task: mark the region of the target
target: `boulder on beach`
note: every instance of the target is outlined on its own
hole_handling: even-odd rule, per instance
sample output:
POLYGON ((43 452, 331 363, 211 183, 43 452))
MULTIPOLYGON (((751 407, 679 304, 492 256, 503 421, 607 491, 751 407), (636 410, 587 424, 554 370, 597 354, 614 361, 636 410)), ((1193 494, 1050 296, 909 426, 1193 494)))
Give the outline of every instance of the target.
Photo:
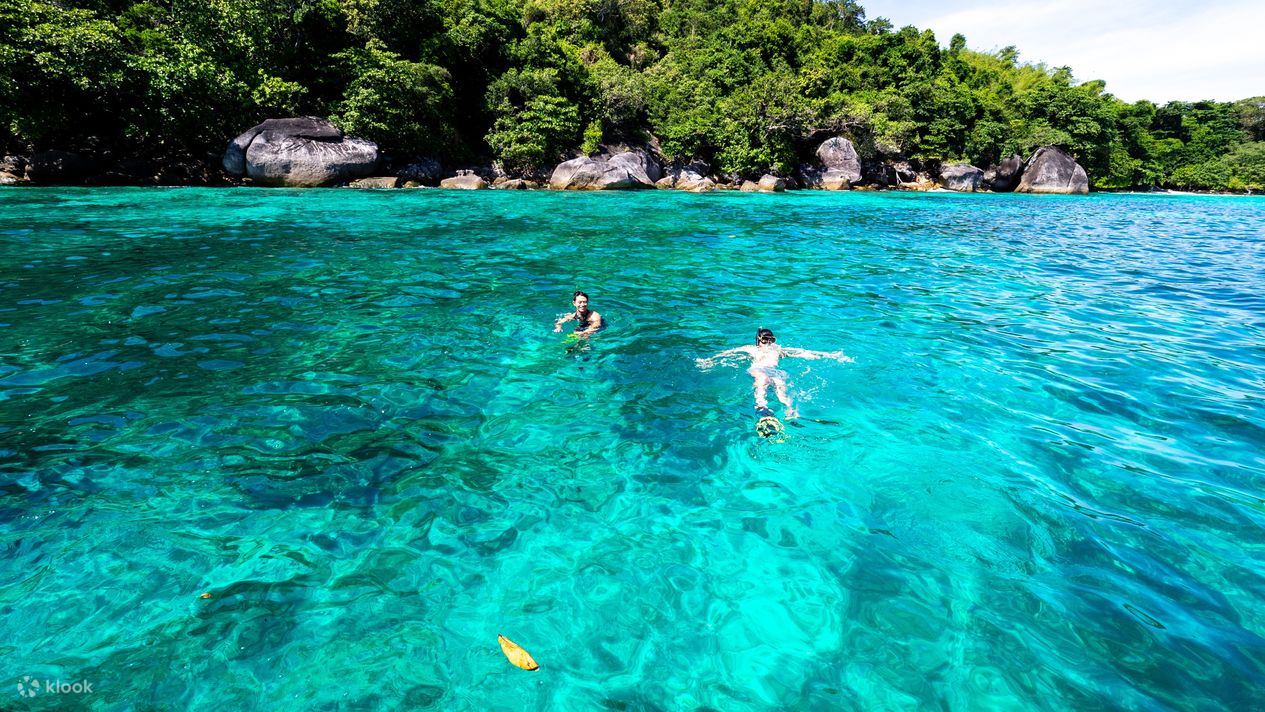
POLYGON ((367 189, 383 189, 400 187, 402 183, 401 179, 396 176, 377 176, 358 179, 349 183, 349 187, 367 189))
POLYGON ((674 189, 690 192, 707 192, 716 189, 716 184, 711 178, 707 177, 708 169, 707 164, 700 161, 695 161, 688 164, 674 163, 665 168, 663 172, 663 177, 655 182, 655 188, 674 189))
POLYGON ((499 176, 493 182, 490 188, 501 190, 525 190, 537 187, 534 183, 520 178, 511 178, 504 176, 499 176))
POLYGON ((488 183, 480 176, 470 170, 463 170, 458 172, 456 176, 446 178, 441 181, 438 187, 448 189, 475 190, 479 190, 488 188, 488 183))
POLYGON ((759 192, 782 192, 786 190, 786 182, 783 178, 767 174, 762 176, 757 185, 759 192))
POLYGON ((1046 146, 1037 150, 1025 165, 1022 177, 1014 192, 1023 193, 1060 194, 1087 194, 1089 186, 1086 171, 1071 156, 1059 148, 1052 146, 1046 146))
POLYGON ((443 175, 443 171, 441 163, 435 159, 423 158, 405 166, 397 172, 397 176, 404 182, 414 182, 426 186, 437 186, 443 175))
POLYGON ((617 153, 608 157, 580 157, 563 162, 556 167, 549 180, 549 187, 554 190, 602 190, 652 188, 662 176, 658 162, 645 151, 635 150, 617 153))
POLYGON ((826 168, 828 173, 835 172, 835 180, 844 179, 850 184, 859 183, 862 177, 862 167, 856 149, 850 140, 840 137, 833 137, 823 142, 818 148, 816 154, 826 168))
POLYGON ((1021 156, 1013 155, 1001 161, 1001 163, 985 172, 982 178, 982 186, 995 192, 1009 192, 1015 190, 1019 183, 1024 170, 1024 162, 1021 156))
POLYGON ((798 169, 801 185, 805 188, 814 188, 828 190, 849 190, 853 182, 850 177, 854 174, 850 170, 830 169, 810 164, 801 164, 798 169))
POLYGON ((846 171, 834 170, 832 169, 825 172, 821 180, 821 189, 836 191, 839 190, 850 190, 852 182, 848 176, 852 174, 846 171))
POLYGON ((972 165, 959 163, 957 164, 946 164, 941 167, 939 184, 949 190, 961 192, 974 192, 979 190, 982 183, 984 171, 972 165))
POLYGON ((675 186, 676 189, 688 192, 709 192, 716 189, 716 184, 712 179, 691 171, 684 171, 677 180, 675 186))
POLYGON ((744 180, 738 189, 742 192, 759 192, 759 184, 753 181, 748 180, 744 180))
POLYGON ((245 177, 260 185, 299 187, 327 186, 371 175, 378 164, 379 156, 376 144, 366 140, 346 137, 330 121, 317 117, 297 117, 282 119, 269 119, 238 136, 227 147, 222 160, 225 171, 234 176, 245 177))

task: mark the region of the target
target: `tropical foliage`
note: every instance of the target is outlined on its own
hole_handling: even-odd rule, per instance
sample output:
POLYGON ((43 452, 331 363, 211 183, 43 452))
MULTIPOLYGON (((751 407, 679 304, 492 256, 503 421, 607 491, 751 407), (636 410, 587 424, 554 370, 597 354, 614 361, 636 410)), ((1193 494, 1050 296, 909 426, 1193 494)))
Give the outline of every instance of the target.
POLYGON ((1070 69, 1023 63, 1012 46, 993 53, 971 52, 960 34, 944 45, 930 32, 869 19, 856 0, 148 0, 9 0, 0 7, 0 137, 7 153, 57 148, 137 158, 214 157, 235 134, 265 118, 301 114, 329 116, 346 131, 375 140, 394 158, 428 156, 452 162, 497 159, 510 171, 532 172, 579 151, 592 152, 605 143, 656 141, 669 159, 708 161, 719 173, 735 176, 792 171, 823 137, 851 136, 864 157, 988 163, 1047 144, 1063 145, 1085 166, 1096 188, 1155 186, 1226 190, 1265 189, 1265 97, 1222 102, 1125 103, 1112 96, 1101 81, 1076 81, 1070 69))

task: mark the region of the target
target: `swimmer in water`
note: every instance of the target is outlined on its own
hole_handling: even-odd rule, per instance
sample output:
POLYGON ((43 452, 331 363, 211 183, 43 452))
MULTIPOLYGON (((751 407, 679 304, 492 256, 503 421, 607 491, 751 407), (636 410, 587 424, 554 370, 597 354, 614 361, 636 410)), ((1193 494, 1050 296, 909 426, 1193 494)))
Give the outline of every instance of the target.
POLYGON ((709 367, 715 364, 715 359, 733 355, 744 354, 752 358, 752 364, 747 372, 753 377, 756 409, 766 415, 771 415, 768 405, 767 394, 768 386, 772 384, 778 399, 786 408, 786 418, 791 419, 798 417, 788 392, 787 374, 778 367, 780 357, 815 359, 830 358, 847 364, 854 361, 840 351, 832 352, 821 352, 795 348, 786 348, 778 346, 773 332, 766 328, 759 328, 756 335, 756 343, 723 351, 708 359, 697 359, 699 367, 709 367))
POLYGON ((603 321, 600 314, 588 308, 589 298, 585 292, 576 290, 573 296, 573 303, 575 311, 560 318, 556 321, 554 331, 561 332, 563 324, 572 320, 577 321, 575 334, 583 336, 595 333, 603 327, 603 321))

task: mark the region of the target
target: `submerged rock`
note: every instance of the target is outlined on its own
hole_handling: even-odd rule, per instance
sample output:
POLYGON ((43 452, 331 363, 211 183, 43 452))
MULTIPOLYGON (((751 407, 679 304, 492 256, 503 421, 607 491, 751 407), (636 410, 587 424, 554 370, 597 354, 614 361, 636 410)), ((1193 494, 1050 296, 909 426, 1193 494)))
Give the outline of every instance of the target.
POLYGON ((317 117, 298 117, 267 120, 240 135, 229 144, 223 156, 223 168, 231 175, 248 178, 261 185, 300 187, 326 186, 371 175, 378 164, 379 156, 376 144, 367 140, 345 137, 330 121, 317 117))
POLYGON ((1014 192, 1025 193, 1058 194, 1087 194, 1089 185, 1086 171, 1068 154, 1055 146, 1046 146, 1037 150, 1025 165, 1020 183, 1014 192))

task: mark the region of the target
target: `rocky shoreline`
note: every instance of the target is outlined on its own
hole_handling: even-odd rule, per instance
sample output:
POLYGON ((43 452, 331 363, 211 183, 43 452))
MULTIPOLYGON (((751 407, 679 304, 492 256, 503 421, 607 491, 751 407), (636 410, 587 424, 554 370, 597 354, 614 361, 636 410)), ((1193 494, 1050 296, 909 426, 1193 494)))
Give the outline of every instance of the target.
POLYGON ((0 158, 0 184, 63 185, 244 185, 294 187, 398 188, 600 190, 668 189, 695 192, 730 190, 771 193, 797 189, 1010 192, 1045 194, 1088 194, 1089 182, 1084 168, 1058 146, 1042 146, 1026 159, 1017 154, 984 169, 970 164, 908 161, 896 156, 863 158, 849 139, 839 135, 823 140, 814 151, 814 160, 800 164, 791 175, 765 174, 759 176, 719 175, 703 161, 673 162, 664 159, 654 142, 643 146, 605 146, 595 155, 580 155, 529 175, 510 175, 494 163, 446 169, 434 159, 415 159, 401 165, 381 154, 374 142, 347 136, 325 118, 295 117, 267 120, 231 140, 216 167, 212 161, 117 161, 57 150, 0 158))

